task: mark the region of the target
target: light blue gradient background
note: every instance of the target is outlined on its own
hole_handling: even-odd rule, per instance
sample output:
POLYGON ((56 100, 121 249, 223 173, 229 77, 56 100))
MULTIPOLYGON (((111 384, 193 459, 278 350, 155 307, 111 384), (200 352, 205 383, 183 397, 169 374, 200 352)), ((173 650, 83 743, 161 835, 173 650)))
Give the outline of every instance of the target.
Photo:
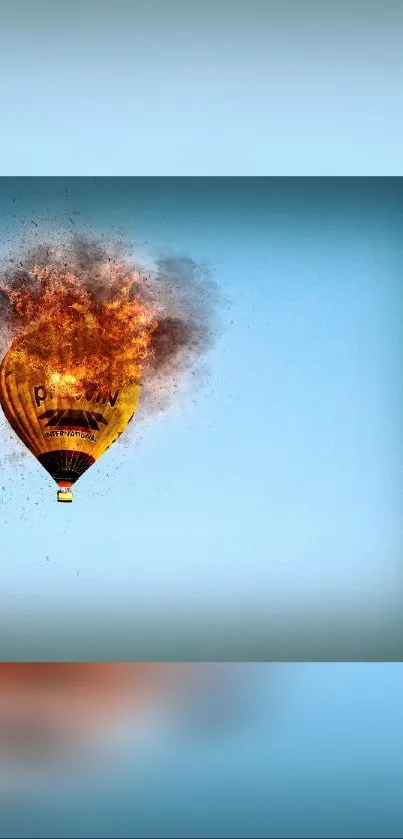
POLYGON ((15 790, 13 799, 6 796, 2 802, 0 836, 9 837, 214 837, 334 837, 341 839, 363 837, 401 837, 403 829, 403 804, 401 794, 403 763, 401 712, 403 697, 402 665, 398 664, 337 664, 272 665, 268 664, 235 665, 239 678, 233 681, 231 701, 227 696, 227 707, 238 706, 238 713, 227 718, 226 713, 214 724, 214 697, 206 692, 201 704, 189 699, 177 725, 157 728, 149 751, 130 745, 130 739, 95 780, 78 772, 76 778, 59 781, 55 775, 42 790, 29 797, 15 790))
POLYGON ((54 485, 34 460, 5 465, 1 501, 3 560, 0 567, 1 653, 6 658, 108 659, 344 659, 402 658, 401 579, 401 432, 402 182, 392 179, 151 179, 3 180, 0 209, 7 243, 24 225, 38 237, 42 227, 69 219, 78 208, 78 229, 109 234, 121 227, 126 237, 154 255, 166 252, 206 261, 228 304, 220 311, 222 335, 207 356, 211 377, 164 415, 137 426, 130 445, 117 445, 78 482, 73 506, 56 505, 54 485))
POLYGON ((76 0, 55 3, 50 0, 15 0, 2 8, 0 34, 0 68, 2 75, 2 128, 0 134, 0 174, 245 175, 341 175, 403 175, 401 140, 403 131, 401 101, 403 66, 401 43, 403 8, 401 0, 275 0, 114 0, 76 0))

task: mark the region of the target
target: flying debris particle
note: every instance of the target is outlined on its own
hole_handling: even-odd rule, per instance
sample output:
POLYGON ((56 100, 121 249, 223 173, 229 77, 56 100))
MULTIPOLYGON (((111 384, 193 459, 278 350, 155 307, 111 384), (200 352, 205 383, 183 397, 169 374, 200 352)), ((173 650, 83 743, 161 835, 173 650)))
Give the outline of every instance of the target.
POLYGON ((31 220, 31 223, 36 227, 38 227, 38 224, 33 220, 31 220))

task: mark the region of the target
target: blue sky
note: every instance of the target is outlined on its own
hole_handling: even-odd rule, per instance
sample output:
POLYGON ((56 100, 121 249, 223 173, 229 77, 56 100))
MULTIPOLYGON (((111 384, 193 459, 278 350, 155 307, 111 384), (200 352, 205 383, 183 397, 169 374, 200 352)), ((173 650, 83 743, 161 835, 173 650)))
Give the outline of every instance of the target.
POLYGON ((28 458, 22 468, 5 467, 1 509, 4 556, 0 572, 1 604, 9 642, 16 632, 27 655, 38 645, 43 620, 64 638, 64 654, 69 658, 67 632, 80 631, 84 654, 87 622, 112 635, 117 626, 133 644, 133 659, 147 649, 147 634, 155 632, 155 658, 169 632, 181 634, 171 648, 180 659, 183 630, 173 628, 179 618, 205 636, 206 658, 213 621, 235 621, 244 637, 253 621, 261 621, 262 638, 271 620, 277 628, 305 618, 322 621, 325 614, 352 628, 364 620, 384 623, 398 613, 400 543, 399 500, 399 374, 402 248, 400 234, 402 199, 400 183, 392 180, 124 179, 1 180, 0 209, 6 246, 24 229, 35 233, 66 220, 76 208, 80 230, 111 235, 119 229, 146 254, 185 254, 206 263, 228 302, 220 311, 221 334, 206 358, 211 372, 198 391, 188 393, 166 414, 139 425, 129 445, 116 446, 77 483, 75 503, 67 508, 55 503, 55 491, 45 472, 28 458))
POLYGON ((401 143, 402 117, 400 105, 402 74, 401 30, 403 9, 399 0, 338 0, 334 2, 282 0, 205 0, 200 4, 183 0, 90 0, 53 3, 49 0, 15 0, 4 9, 0 39, 0 66, 6 80, 1 97, 5 114, 0 140, 0 165, 2 174, 83 175, 87 174, 208 175, 402 175, 401 143))

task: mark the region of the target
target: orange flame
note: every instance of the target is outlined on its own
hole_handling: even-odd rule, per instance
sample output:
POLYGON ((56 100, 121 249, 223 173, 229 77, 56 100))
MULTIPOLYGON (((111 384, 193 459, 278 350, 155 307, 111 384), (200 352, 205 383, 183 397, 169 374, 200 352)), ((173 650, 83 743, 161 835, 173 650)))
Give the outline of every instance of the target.
POLYGON ((95 383, 101 387, 126 385, 138 381, 144 364, 153 355, 152 334, 157 329, 156 306, 145 300, 139 272, 125 269, 124 264, 107 264, 102 267, 99 277, 99 285, 95 290, 87 287, 84 278, 68 268, 55 265, 35 266, 19 287, 2 284, 1 289, 6 295, 11 305, 13 316, 13 346, 26 357, 30 367, 44 369, 49 383, 57 384, 59 391, 71 392, 95 383))
POLYGON ((12 250, 0 266, 0 333, 1 355, 11 345, 20 355, 23 364, 40 372, 41 382, 64 397, 77 398, 88 389, 101 391, 115 390, 134 383, 142 385, 142 417, 168 407, 177 398, 179 378, 185 377, 214 339, 214 323, 220 296, 202 266, 187 257, 170 257, 155 260, 151 272, 133 260, 133 248, 123 242, 89 239, 85 236, 70 236, 61 232, 29 249, 22 245, 12 250))

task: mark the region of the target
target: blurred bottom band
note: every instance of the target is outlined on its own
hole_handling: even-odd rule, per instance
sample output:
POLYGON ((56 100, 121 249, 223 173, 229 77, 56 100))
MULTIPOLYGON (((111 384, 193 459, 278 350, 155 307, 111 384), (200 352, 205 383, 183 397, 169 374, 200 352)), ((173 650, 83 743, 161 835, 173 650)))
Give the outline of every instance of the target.
POLYGON ((403 729, 400 716, 403 703, 403 665, 399 663, 280 664, 266 663, 132 663, 0 664, 0 836, 28 838, 40 837, 147 837, 270 837, 331 838, 342 837, 403 837, 403 729))

